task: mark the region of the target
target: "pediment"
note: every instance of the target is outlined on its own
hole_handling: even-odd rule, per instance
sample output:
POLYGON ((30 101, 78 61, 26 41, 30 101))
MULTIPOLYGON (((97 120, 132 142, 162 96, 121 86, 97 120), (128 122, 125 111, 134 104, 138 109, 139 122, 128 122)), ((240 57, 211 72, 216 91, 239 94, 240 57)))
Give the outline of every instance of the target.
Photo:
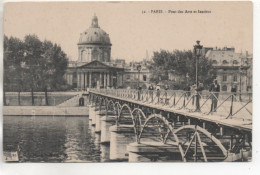
POLYGON ((101 62, 97 61, 93 61, 89 63, 87 63, 84 65, 80 66, 80 68, 89 68, 87 69, 91 68, 95 68, 93 69, 98 68, 109 68, 109 66, 101 62))

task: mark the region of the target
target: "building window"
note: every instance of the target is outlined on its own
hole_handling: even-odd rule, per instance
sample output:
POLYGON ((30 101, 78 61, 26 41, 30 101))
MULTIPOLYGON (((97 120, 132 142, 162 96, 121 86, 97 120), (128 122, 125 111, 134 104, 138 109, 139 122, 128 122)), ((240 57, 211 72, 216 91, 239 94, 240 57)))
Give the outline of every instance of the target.
POLYGON ((143 81, 146 81, 147 80, 147 76, 145 75, 143 75, 143 81))
POLYGON ((237 82, 237 75, 234 75, 233 77, 233 81, 236 82, 237 82))
POLYGON ((239 61, 235 60, 234 59, 233 64, 238 64, 238 62, 239 61))
POLYGON ((215 59, 214 61, 213 59, 212 64, 217 64, 218 63, 215 59))
POLYGON ((222 86, 222 91, 227 91, 227 86, 225 85, 222 86))
POLYGON ((228 63, 225 59, 224 61, 223 59, 222 64, 228 64, 228 63))
POLYGON ((224 82, 227 81, 227 75, 223 75, 223 80, 224 82))
POLYGON ((129 80, 130 80, 130 75, 128 75, 130 74, 126 75, 126 79, 129 80))
POLYGON ((73 72, 73 79, 77 79, 77 73, 75 72, 73 72))

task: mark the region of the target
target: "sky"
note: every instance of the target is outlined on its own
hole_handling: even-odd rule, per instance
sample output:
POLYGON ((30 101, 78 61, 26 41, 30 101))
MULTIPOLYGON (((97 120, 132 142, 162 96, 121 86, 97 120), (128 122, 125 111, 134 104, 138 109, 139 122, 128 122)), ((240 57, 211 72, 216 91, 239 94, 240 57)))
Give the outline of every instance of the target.
POLYGON ((46 39, 59 44, 71 60, 78 60, 78 54, 77 44, 79 40, 80 33, 90 27, 93 15, 96 14, 99 21, 99 26, 109 34, 112 45, 111 56, 113 58, 125 59, 127 61, 139 61, 146 57, 146 50, 151 57, 153 52, 162 49, 171 51, 176 49, 185 50, 191 49, 196 42, 196 40, 200 40, 203 46, 212 47, 235 47, 236 52, 245 52, 246 50, 252 53, 253 45, 253 15, 251 2, 119 2, 19 2, 9 2, 4 4, 4 34, 9 37, 12 36, 22 39, 28 34, 35 34, 42 40, 46 39), (210 13, 178 13, 179 10, 198 11, 210 11, 210 13), (162 10, 163 13, 151 13, 151 10, 162 10), (177 12, 169 14, 169 10, 177 12), (141 12, 146 11, 146 13, 141 12))

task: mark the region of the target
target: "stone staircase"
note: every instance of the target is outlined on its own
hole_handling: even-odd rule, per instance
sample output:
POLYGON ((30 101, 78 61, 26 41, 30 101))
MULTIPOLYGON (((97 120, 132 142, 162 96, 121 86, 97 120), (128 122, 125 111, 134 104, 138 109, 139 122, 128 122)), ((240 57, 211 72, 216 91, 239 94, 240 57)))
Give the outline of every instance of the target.
MULTIPOLYGON (((82 95, 80 94, 78 94, 69 99, 58 105, 56 106, 64 107, 68 106, 69 107, 78 107, 79 105, 79 99, 82 95)), ((83 96, 84 100, 84 106, 87 106, 88 102, 88 98, 85 96, 83 96)))
POLYGON ((63 107, 67 106, 74 107, 79 106, 79 98, 82 97, 78 94, 79 95, 76 95, 69 99, 58 105, 57 106, 63 107))

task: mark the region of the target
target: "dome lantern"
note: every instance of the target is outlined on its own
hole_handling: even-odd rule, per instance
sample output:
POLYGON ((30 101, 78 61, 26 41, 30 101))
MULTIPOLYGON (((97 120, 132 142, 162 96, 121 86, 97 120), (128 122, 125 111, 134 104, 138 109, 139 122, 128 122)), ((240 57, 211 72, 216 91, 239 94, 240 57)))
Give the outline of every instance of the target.
POLYGON ((94 13, 93 19, 92 17, 92 22, 91 27, 94 28, 99 28, 98 23, 98 19, 96 15, 94 13))

